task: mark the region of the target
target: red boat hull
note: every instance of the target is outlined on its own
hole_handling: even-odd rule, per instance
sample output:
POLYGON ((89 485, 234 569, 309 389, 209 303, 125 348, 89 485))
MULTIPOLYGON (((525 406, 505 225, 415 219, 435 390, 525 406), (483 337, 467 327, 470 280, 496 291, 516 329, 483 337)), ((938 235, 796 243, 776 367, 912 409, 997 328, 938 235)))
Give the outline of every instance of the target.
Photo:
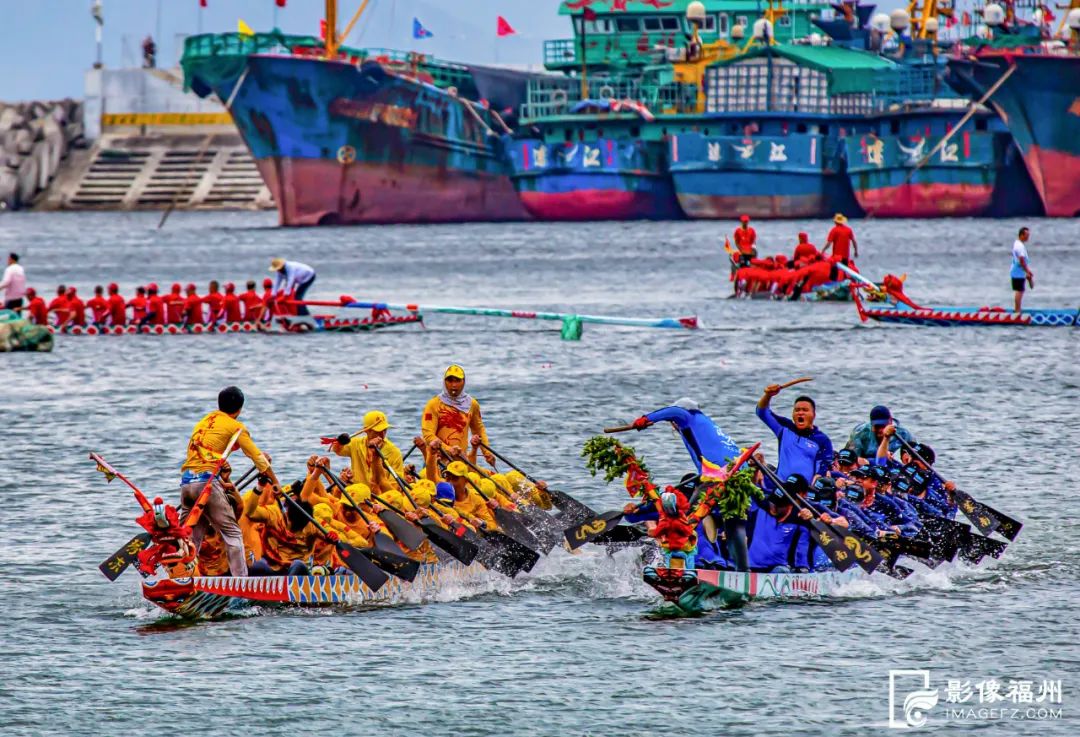
POLYGON ((307 226, 331 224, 423 223, 528 220, 529 216, 519 199, 509 178, 477 172, 452 171, 415 165, 401 166, 355 162, 343 166, 335 160, 279 157, 256 160, 261 174, 278 204, 280 225, 307 226))
POLYGON ((668 212, 667 202, 659 202, 654 194, 650 192, 602 189, 584 189, 565 192, 547 192, 523 191, 519 193, 520 201, 535 219, 549 221, 629 220, 649 217, 658 212, 668 212))
POLYGON ((1080 214, 1080 189, 1077 185, 1077 179, 1080 174, 1080 156, 1058 150, 1054 150, 1032 145, 1025 153, 1023 158, 1041 199, 1045 204, 1047 215, 1053 217, 1072 217, 1080 214))
POLYGON ((980 216, 988 212, 993 198, 993 184, 910 183, 905 185, 879 188, 856 189, 855 194, 860 206, 875 217, 922 218, 980 216))

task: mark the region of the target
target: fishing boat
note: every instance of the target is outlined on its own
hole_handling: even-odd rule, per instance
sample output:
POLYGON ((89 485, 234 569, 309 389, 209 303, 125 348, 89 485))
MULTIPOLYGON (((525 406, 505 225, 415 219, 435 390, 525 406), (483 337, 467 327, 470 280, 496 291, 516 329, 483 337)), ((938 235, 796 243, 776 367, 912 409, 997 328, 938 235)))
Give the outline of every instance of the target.
POLYGON ((983 15, 994 36, 988 39, 970 38, 954 58, 948 59, 949 83, 958 90, 976 100, 984 100, 997 113, 1018 147, 1047 215, 1053 217, 1073 217, 1080 213, 1080 178, 1076 173, 1080 157, 1080 58, 1077 51, 1080 34, 1080 3, 1073 0, 1063 20, 1070 38, 1067 46, 1059 40, 1049 38, 1048 22, 1042 9, 1035 10, 1037 22, 1022 24, 1015 18, 1013 2, 985 6, 983 15))
POLYGON ((510 70, 485 75, 480 68, 438 61, 422 54, 381 49, 355 49, 339 45, 353 24, 339 37, 336 22, 336 1, 327 0, 326 38, 322 39, 271 32, 256 34, 202 34, 187 38, 182 63, 186 86, 201 98, 215 93, 226 105, 278 207, 280 225, 297 226, 366 223, 411 223, 528 220, 507 174, 499 135, 510 130, 496 111, 516 104, 515 90, 530 75, 510 70), (497 76, 485 93, 479 88, 497 76))
POLYGON ((698 614, 714 609, 728 607, 757 599, 789 599, 827 597, 834 594, 843 586, 859 580, 869 580, 871 576, 860 569, 838 572, 834 571, 813 573, 758 573, 701 569, 649 568, 642 579, 658 591, 666 601, 674 605, 684 614, 698 614))
POLYGON ((484 568, 476 562, 467 566, 455 561, 421 565, 416 577, 411 583, 393 577, 376 592, 354 575, 235 577, 218 577, 198 576, 183 578, 147 578, 142 583, 142 595, 149 602, 174 615, 190 619, 211 619, 254 606, 332 607, 342 608, 393 604, 430 598, 446 585, 458 585, 477 580, 484 575, 484 568))
POLYGON ((155 336, 250 333, 281 334, 320 332, 335 332, 340 333, 365 332, 423 322, 422 314, 408 314, 399 316, 384 316, 377 318, 344 318, 334 315, 284 315, 274 316, 269 323, 237 322, 187 326, 175 325, 80 326, 68 325, 61 328, 49 327, 50 332, 64 335, 81 336, 151 335, 155 336))
POLYGON ((894 306, 866 306, 858 293, 854 291, 854 300, 860 319, 864 322, 871 320, 884 323, 945 327, 969 326, 1046 327, 1077 327, 1080 322, 1080 309, 1023 309, 1020 313, 1000 307, 954 307, 950 306, 914 307, 901 303, 894 306))

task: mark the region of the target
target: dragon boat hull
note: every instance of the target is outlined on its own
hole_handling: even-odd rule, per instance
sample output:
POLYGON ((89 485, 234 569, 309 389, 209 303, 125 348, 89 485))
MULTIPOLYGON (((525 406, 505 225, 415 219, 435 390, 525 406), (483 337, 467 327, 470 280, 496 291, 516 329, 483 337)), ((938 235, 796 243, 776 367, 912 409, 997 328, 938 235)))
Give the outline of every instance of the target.
POLYGON ((348 607, 391 604, 420 600, 432 596, 447 584, 468 582, 484 575, 483 567, 475 563, 469 566, 452 561, 438 564, 422 564, 415 580, 409 583, 393 577, 378 591, 373 591, 356 576, 348 575, 315 576, 215 577, 202 577, 147 579, 142 582, 142 594, 147 601, 176 616, 191 619, 213 619, 251 606, 348 607))
POLYGON ((888 307, 867 307, 857 295, 855 301, 862 322, 873 320, 878 322, 910 325, 944 327, 975 326, 1040 327, 1077 327, 1080 322, 1080 309, 1025 309, 1018 313, 998 307, 957 307, 939 306, 914 308, 904 305, 888 307))
POLYGON ((151 335, 156 336, 249 333, 263 333, 278 334, 320 332, 365 332, 422 322, 422 315, 406 315, 377 320, 365 319, 342 319, 332 316, 276 316, 272 326, 250 322, 223 323, 215 325, 198 325, 187 327, 175 325, 111 326, 66 326, 59 330, 50 325, 49 332, 75 336, 151 335))
POLYGON ((860 569, 843 572, 830 571, 815 573, 764 573, 693 569, 677 569, 658 568, 647 569, 643 579, 667 600, 686 614, 696 614, 715 609, 737 605, 755 599, 779 599, 824 597, 832 594, 843 585, 869 576, 860 569))

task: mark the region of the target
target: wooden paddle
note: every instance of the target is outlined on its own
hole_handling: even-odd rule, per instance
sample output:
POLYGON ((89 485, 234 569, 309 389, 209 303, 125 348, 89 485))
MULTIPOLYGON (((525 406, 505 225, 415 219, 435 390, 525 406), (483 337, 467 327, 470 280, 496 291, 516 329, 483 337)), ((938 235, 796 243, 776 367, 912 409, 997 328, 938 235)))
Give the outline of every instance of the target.
MULTIPOLYGON (((519 514, 506 509, 496 503, 493 513, 496 522, 501 530, 509 537, 514 539, 529 548, 535 550, 542 547, 536 537, 523 522, 519 514)), ((465 476, 466 482, 487 502, 493 501, 481 490, 480 486, 465 476)), ((440 463, 440 468, 445 476, 446 464, 440 463)), ((442 451, 445 458, 452 457, 442 451)))
POLYGON ((373 592, 379 590, 389 579, 389 575, 371 561, 362 550, 340 540, 333 540, 326 529, 321 525, 297 502, 289 494, 281 492, 282 496, 317 528, 324 538, 333 543, 339 555, 344 562, 373 592))
MULTIPOLYGON (((482 521, 474 518, 468 521, 476 526, 478 533, 473 533, 469 529, 464 536, 479 545, 479 551, 476 560, 487 568, 498 571, 512 578, 522 572, 526 572, 532 569, 540 558, 540 554, 497 530, 484 529, 482 521)), ((449 513, 449 509, 433 501, 433 508, 443 513, 449 513)))
POLYGON ((813 381, 813 377, 802 377, 780 385, 780 391, 803 383, 813 381))
MULTIPOLYGON (((377 514, 380 521, 387 527, 397 540, 401 542, 410 550, 417 550, 426 539, 422 531, 394 510, 389 508, 377 514)), ((351 500, 345 488, 345 484, 334 474, 325 469, 320 469, 326 478, 343 494, 351 500)), ((382 503, 380 499, 373 495, 373 499, 382 503)), ((357 506, 358 512, 361 507, 357 506)))
POLYGON ((99 565, 99 569, 110 581, 114 581, 134 562, 138 559, 138 553, 149 546, 152 538, 149 532, 142 532, 135 536, 105 561, 99 565))
MULTIPOLYGON (((415 579, 419 569, 419 562, 406 557, 393 539, 380 530, 373 535, 373 545, 368 554, 376 564, 393 575, 410 582, 415 579)), ((343 484, 339 490, 353 506, 369 526, 373 524, 371 519, 351 496, 343 484)), ((325 469, 319 469, 328 475, 333 476, 325 469)))
MULTIPOLYGON (((564 492, 551 488, 547 488, 543 491, 550 496, 554 505, 572 518, 596 517, 596 512, 564 492)), ((499 460, 503 462, 539 488, 540 482, 486 444, 481 442, 480 447, 490 452, 499 460)))

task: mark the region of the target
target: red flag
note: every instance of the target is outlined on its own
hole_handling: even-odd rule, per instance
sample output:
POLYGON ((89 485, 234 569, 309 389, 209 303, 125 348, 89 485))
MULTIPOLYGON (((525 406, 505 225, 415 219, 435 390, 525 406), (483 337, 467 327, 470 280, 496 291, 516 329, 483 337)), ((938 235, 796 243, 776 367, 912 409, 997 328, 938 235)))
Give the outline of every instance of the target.
POLYGON ((286 0, 275 0, 277 6, 282 8, 286 6, 286 0))
POLYGON ((204 8, 208 6, 208 0, 199 0, 199 5, 204 8))
POLYGON ((505 37, 511 35, 515 35, 516 31, 512 28, 506 19, 500 15, 497 18, 497 37, 505 37))
POLYGON ((320 22, 319 39, 325 41, 327 37, 327 25, 325 19, 321 19, 320 22))
POLYGON ((597 15, 595 11, 590 7, 586 6, 583 10, 583 16, 585 21, 591 22, 597 20, 597 15))

